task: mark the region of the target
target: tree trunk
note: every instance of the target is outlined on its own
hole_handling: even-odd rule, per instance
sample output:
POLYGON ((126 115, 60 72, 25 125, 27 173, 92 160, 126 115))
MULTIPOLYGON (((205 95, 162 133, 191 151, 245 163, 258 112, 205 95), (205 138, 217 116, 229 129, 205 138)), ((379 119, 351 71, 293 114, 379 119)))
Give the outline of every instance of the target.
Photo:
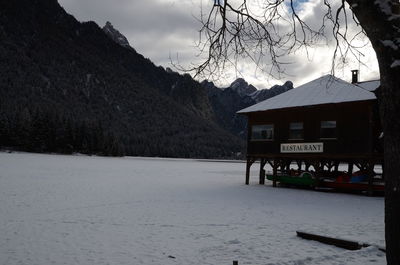
POLYGON ((376 53, 379 65, 381 86, 378 90, 377 95, 380 108, 380 115, 383 127, 384 135, 384 172, 385 182, 385 227, 386 249, 387 265, 400 265, 400 156, 400 33, 399 4, 397 0, 388 1, 382 0, 346 0, 352 8, 354 13, 361 24, 371 42, 376 53))
MULTIPOLYGON (((399 265, 400 263, 400 175, 400 93, 399 89, 400 79, 400 70, 395 74, 386 73, 394 70, 392 68, 381 70, 381 91, 380 102, 381 118, 383 122, 384 138, 384 165, 385 189, 385 230, 387 263, 390 265, 394 264, 399 265)), ((383 69, 381 63, 379 68, 383 69)))

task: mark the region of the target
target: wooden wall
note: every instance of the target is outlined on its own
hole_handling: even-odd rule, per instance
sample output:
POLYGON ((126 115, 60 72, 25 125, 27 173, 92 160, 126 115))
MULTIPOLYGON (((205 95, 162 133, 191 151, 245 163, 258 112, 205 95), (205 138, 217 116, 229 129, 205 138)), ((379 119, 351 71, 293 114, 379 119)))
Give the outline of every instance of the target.
POLYGON ((381 131, 381 126, 376 113, 376 101, 362 101, 355 102, 302 107, 261 112, 255 112, 247 114, 248 118, 248 155, 261 154, 280 154, 280 143, 324 142, 324 154, 353 154, 372 153, 377 152, 379 143, 378 137, 381 131), (272 124, 274 124, 274 140, 251 140, 251 129, 252 125, 272 124), (336 120, 336 139, 320 139, 320 121, 336 120), (304 140, 289 140, 289 124, 292 122, 303 122, 304 136, 304 140))

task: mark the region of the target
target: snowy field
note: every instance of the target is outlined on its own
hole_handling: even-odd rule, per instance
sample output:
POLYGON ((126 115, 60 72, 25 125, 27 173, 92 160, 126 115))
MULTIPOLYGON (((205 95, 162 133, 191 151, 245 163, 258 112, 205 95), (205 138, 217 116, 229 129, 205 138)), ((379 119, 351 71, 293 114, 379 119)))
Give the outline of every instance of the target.
POLYGON ((233 260, 238 260, 240 264, 260 265, 265 264, 341 264, 352 265, 385 264, 385 255, 375 247, 364 248, 358 251, 349 251, 296 237, 296 229, 384 246, 383 198, 282 188, 272 188, 268 180, 265 186, 257 185, 257 166, 253 166, 250 186, 244 185, 245 163, 238 163, 169 159, 131 158, 114 158, 31 154, 21 153, 0 153, 0 265, 41 265, 62 264, 75 265, 128 264, 231 265, 233 260))

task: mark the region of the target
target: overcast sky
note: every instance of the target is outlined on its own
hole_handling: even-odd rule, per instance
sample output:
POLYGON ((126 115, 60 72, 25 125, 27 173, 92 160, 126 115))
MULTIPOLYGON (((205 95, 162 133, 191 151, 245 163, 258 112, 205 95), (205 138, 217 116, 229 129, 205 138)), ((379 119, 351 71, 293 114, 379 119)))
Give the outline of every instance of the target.
MULTIPOLYGON (((60 4, 79 21, 95 21, 101 28, 109 20, 114 27, 127 37, 132 47, 158 65, 172 68, 170 57, 175 62, 179 59, 180 64, 187 66, 196 61, 196 56, 199 52, 195 45, 199 38, 198 32, 201 26, 196 20, 200 13, 200 8, 202 4, 205 11, 209 9, 214 0, 59 0, 60 4)), ((238 72, 227 70, 227 77, 219 81, 219 86, 226 86, 238 77, 242 77, 259 89, 268 88, 275 84, 281 84, 290 79, 297 86, 329 73, 331 68, 332 48, 325 45, 321 45, 310 52, 308 60, 304 53, 293 54, 288 60, 292 63, 285 66, 288 76, 284 76, 280 81, 269 77, 264 73, 255 70, 253 66, 245 63, 241 64, 238 72)), ((370 48, 364 50, 361 58, 366 65, 361 65, 351 58, 345 68, 336 68, 336 76, 350 82, 351 76, 350 69, 360 69, 360 81, 379 79, 378 68, 374 51, 370 48)), ((311 23, 317 23, 322 0, 311 0, 300 4, 304 10, 306 18, 311 23)))

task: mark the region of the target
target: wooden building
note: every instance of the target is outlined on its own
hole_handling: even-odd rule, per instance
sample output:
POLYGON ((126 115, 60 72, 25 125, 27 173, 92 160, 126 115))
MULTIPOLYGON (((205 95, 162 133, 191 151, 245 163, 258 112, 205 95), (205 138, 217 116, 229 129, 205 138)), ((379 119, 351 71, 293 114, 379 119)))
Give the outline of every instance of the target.
POLYGON ((317 184, 322 177, 339 175, 339 164, 348 164, 347 173, 351 174, 357 169, 368 174, 368 181, 370 189, 374 181, 374 166, 383 164, 382 141, 383 136, 377 108, 377 101, 373 90, 379 86, 379 81, 359 83, 353 78, 354 83, 349 83, 330 75, 326 75, 303 85, 237 112, 248 117, 247 165, 246 170, 246 184, 249 184, 250 168, 255 161, 260 160, 260 175, 259 183, 264 185, 265 175, 264 168, 267 162, 272 168, 272 179, 275 187, 279 174, 289 175, 289 170, 293 170, 293 165, 297 165, 296 172, 312 172, 317 184))

